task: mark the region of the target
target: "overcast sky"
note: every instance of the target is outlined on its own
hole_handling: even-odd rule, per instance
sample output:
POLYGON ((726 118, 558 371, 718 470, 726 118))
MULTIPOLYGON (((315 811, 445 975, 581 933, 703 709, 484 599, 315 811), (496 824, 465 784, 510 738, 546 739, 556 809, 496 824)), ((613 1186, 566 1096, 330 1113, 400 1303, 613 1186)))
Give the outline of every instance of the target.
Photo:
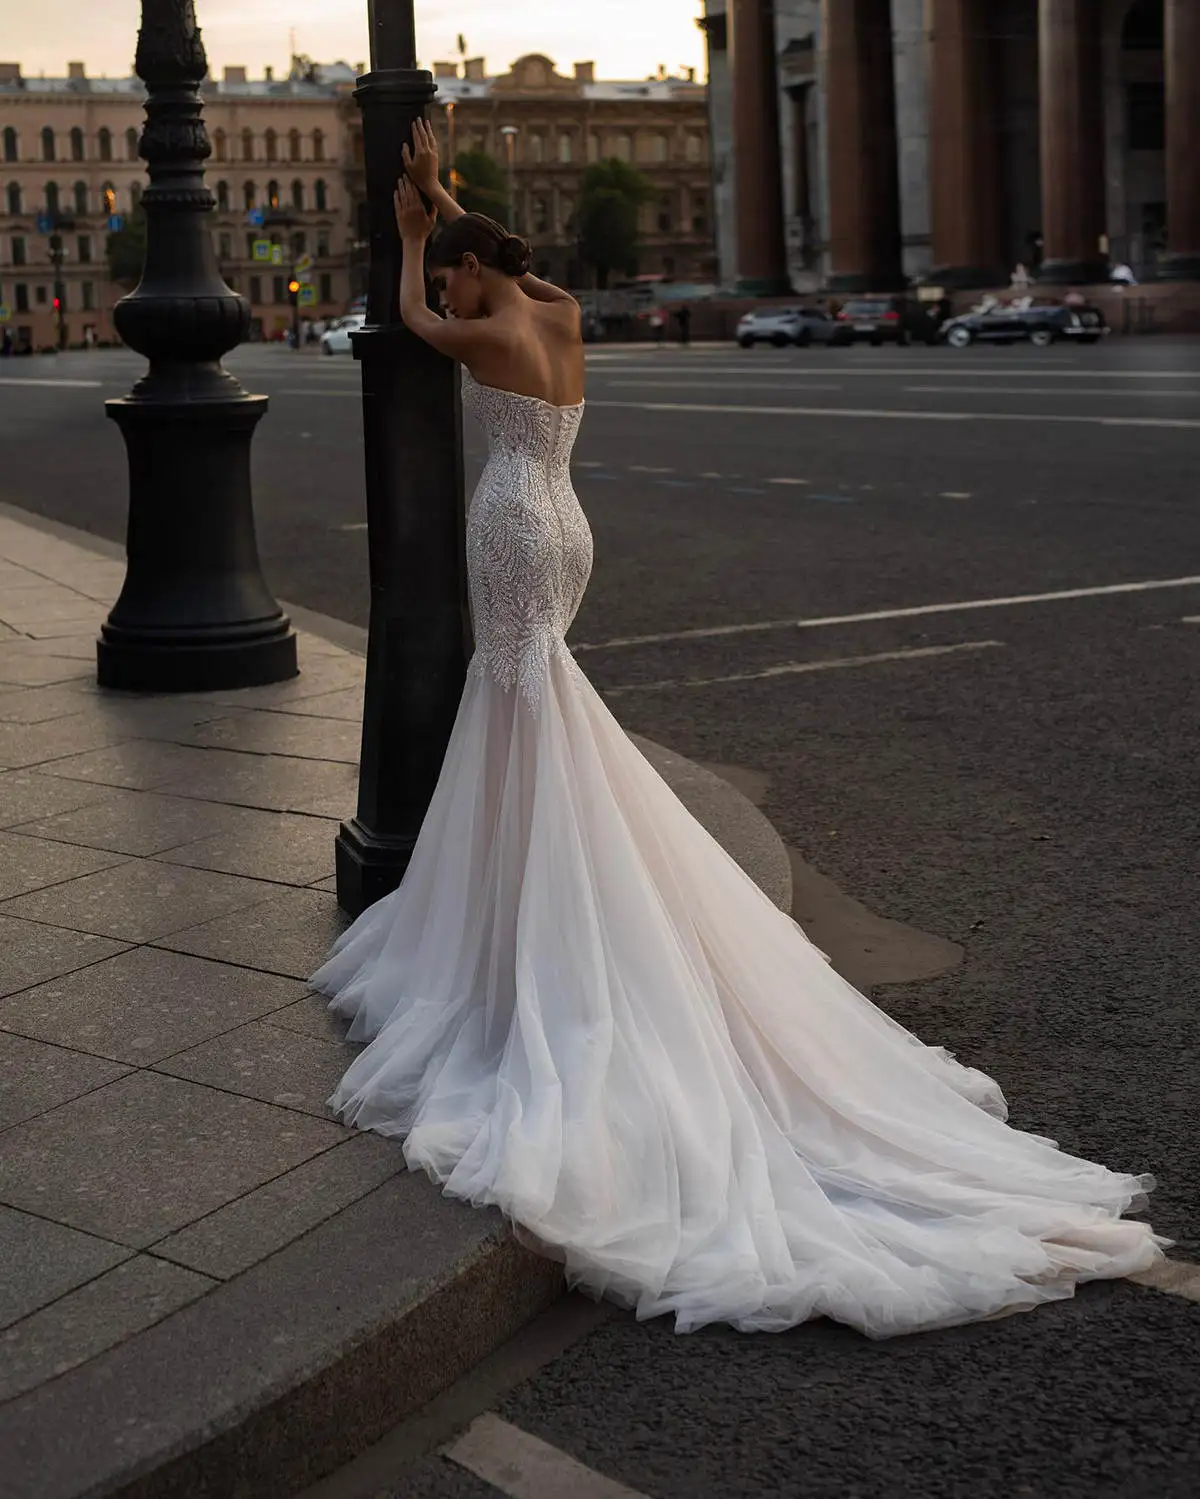
MULTIPOLYGON (((703 76, 703 37, 694 23, 702 8, 699 0, 547 0, 522 5, 500 0, 417 0, 416 10, 421 65, 455 55, 457 34, 464 33, 471 56, 485 56, 489 72, 504 71, 516 56, 533 51, 547 54, 568 74, 574 60, 595 60, 599 77, 642 79, 663 63, 672 71, 695 65, 703 76)), ((244 64, 259 77, 265 64, 284 71, 290 55, 289 32, 294 29, 297 51, 325 61, 344 59, 352 64, 365 60, 367 0, 196 0, 210 64, 217 75, 226 64, 244 64)), ((123 77, 131 71, 140 7, 139 0, 48 0, 22 6, 3 0, 4 21, 0 36, 1 61, 19 61, 27 75, 65 76, 67 60, 83 60, 89 73, 123 77)))

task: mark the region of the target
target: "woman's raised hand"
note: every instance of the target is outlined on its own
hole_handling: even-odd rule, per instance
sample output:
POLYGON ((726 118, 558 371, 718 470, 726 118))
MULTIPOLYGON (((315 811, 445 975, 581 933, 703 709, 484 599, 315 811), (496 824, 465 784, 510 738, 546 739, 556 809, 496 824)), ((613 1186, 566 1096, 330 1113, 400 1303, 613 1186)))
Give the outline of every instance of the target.
POLYGON ((412 126, 412 144, 405 143, 401 149, 405 174, 427 197, 431 197, 438 182, 438 151, 436 137, 429 123, 424 118, 418 118, 412 126))
POLYGON ((417 241, 423 242, 432 233, 436 220, 436 210, 427 210, 416 187, 412 182, 403 177, 398 180, 394 196, 394 210, 401 239, 406 242, 417 241))

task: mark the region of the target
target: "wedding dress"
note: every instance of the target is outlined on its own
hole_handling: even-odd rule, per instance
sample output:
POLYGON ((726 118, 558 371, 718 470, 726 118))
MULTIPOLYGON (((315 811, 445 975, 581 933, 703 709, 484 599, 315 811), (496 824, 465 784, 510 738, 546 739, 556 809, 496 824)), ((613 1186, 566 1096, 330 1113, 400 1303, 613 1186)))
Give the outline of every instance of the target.
POLYGON ((1152 1178, 1117 1174, 1006 1125, 1004 1097, 993 1080, 916 1039, 859 994, 696 822, 630 742, 563 643, 591 570, 591 536, 568 473, 582 411, 480 385, 464 376, 465 396, 488 434, 489 458, 469 510, 467 548, 476 646, 442 772, 402 886, 357 918, 312 982, 365 1046, 329 1101, 350 1125, 404 1138, 405 1157, 459 1199, 502 1209, 525 1242, 563 1261, 569 1283, 635 1308, 639 1318, 673 1312, 680 1332, 719 1320, 744 1330, 780 1330, 822 1314, 879 1337, 960 1323, 1071 1295, 1077 1282, 1146 1270, 1169 1242, 1121 1214, 1143 1203, 1152 1178))

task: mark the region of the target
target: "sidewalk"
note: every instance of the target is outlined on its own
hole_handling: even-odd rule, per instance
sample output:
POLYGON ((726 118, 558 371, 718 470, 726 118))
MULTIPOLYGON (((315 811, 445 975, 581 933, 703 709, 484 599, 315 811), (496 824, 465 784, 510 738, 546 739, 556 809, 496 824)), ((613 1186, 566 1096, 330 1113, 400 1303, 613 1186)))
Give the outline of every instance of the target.
MULTIPOLYGON (((337 822, 354 811, 362 700, 362 657, 345 647, 350 627, 300 632, 301 677, 277 686, 202 695, 139 698, 96 688, 94 636, 125 574, 115 549, 0 510, 0 1448, 0 1496, 13 1499, 214 1494, 281 1498, 350 1458, 460 1375, 559 1293, 558 1268, 518 1247, 498 1216, 447 1201, 425 1177, 407 1174, 398 1144, 345 1130, 324 1106, 351 1055, 342 1030, 305 982, 344 923, 333 892, 337 822)), ((782 906, 790 900, 786 854, 763 817, 724 782, 677 756, 642 744, 679 793, 782 906)))

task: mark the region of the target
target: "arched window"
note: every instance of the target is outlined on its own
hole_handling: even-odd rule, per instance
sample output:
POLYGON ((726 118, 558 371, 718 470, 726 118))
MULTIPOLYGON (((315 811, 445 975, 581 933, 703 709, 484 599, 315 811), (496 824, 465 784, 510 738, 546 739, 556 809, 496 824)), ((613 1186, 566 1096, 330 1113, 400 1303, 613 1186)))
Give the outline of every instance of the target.
POLYGON ((229 191, 229 186, 227 181, 222 180, 217 183, 216 193, 218 210, 222 212, 227 212, 230 206, 229 191))
POLYGON ((324 135, 321 130, 317 129, 313 131, 313 161, 323 161, 325 158, 324 141, 324 135))
POLYGON ((244 205, 247 211, 252 210, 256 205, 256 187, 255 183, 251 181, 247 181, 243 186, 244 205))
POLYGON ((316 210, 320 212, 326 212, 328 208, 327 188, 324 179, 318 179, 315 185, 315 200, 316 210))
POLYGON ((106 127, 101 127, 98 133, 98 153, 100 161, 112 161, 112 132, 106 127))
POLYGON ((633 151, 632 137, 627 133, 621 133, 616 136, 614 144, 614 154, 617 159, 624 162, 632 161, 633 151))
POLYGON ((228 159, 228 145, 226 133, 223 129, 218 128, 213 135, 213 141, 214 157, 216 161, 223 162, 228 159))
POLYGON ((291 186, 291 196, 293 209, 303 212, 305 207, 304 196, 304 185, 301 180, 295 179, 291 186))
POLYGON ((272 128, 268 128, 265 132, 264 136, 265 154, 265 159, 270 162, 274 162, 277 158, 277 136, 276 131, 272 128))
POLYGON ((540 131, 533 131, 529 137, 530 155, 532 162, 541 163, 545 161, 545 135, 540 131))
POLYGON ((242 130, 241 136, 242 150, 242 160, 251 162, 254 158, 254 143, 252 131, 248 128, 242 130))
POLYGON ((16 129, 11 126, 6 126, 3 132, 3 153, 5 162, 16 162, 19 158, 19 142, 16 129))
POLYGON ((110 217, 118 212, 118 201, 116 191, 111 182, 107 182, 102 186, 101 196, 104 213, 110 217))
POLYGON ((139 154, 139 137, 137 129, 133 127, 128 127, 125 133, 126 156, 129 161, 137 161, 139 154))
POLYGON ((53 217, 58 215, 60 211, 60 198, 58 184, 48 181, 45 185, 44 194, 44 201, 46 212, 53 217))
POLYGON ((268 183, 267 194, 267 199, 269 207, 276 210, 280 204, 280 193, 279 184, 276 180, 272 180, 268 183))
POLYGON ((74 210, 77 216, 85 216, 88 212, 88 205, 87 184, 82 181, 77 181, 74 185, 74 210))
POLYGON ((9 214, 13 216, 19 216, 23 213, 22 202, 22 192, 20 184, 11 181, 7 188, 7 209, 9 214))
POLYGON ((299 162, 302 158, 301 132, 294 128, 289 133, 288 139, 289 149, 289 160, 293 162, 299 162))
POLYGON ((71 159, 76 162, 84 160, 84 134, 81 128, 77 126, 70 130, 70 143, 71 159))
POLYGON ((56 160, 55 137, 53 129, 48 126, 41 131, 42 153, 42 159, 47 162, 56 160))
POLYGON ((569 164, 573 161, 574 145, 574 138, 570 132, 564 131, 558 135, 558 157, 561 164, 569 164))

